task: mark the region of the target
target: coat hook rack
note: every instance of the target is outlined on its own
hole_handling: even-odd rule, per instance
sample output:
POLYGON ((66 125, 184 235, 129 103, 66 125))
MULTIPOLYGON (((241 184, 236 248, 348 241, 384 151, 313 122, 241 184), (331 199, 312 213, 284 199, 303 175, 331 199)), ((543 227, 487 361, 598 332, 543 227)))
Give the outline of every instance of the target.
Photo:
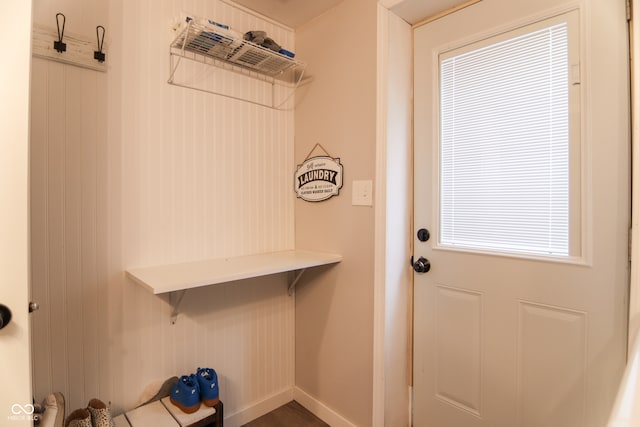
POLYGON ((97 51, 94 51, 94 59, 102 63, 103 62, 105 61, 106 57, 105 53, 103 52, 104 40, 105 35, 106 31, 104 27, 99 25, 96 28, 97 43, 98 49, 97 51), (102 29, 102 36, 100 36, 100 29, 102 29))
POLYGON ((66 21, 65 15, 61 13, 56 13, 56 19, 58 34, 58 40, 54 42, 54 49, 60 53, 66 52, 66 43, 63 42, 64 32, 66 21), (62 16, 62 31, 60 28, 60 22, 59 17, 62 16))

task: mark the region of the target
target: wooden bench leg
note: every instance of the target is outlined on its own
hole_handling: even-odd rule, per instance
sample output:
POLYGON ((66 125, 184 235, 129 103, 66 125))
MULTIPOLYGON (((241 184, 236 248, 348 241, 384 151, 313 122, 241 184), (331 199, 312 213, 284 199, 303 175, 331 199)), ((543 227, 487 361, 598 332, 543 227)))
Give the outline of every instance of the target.
POLYGON ((223 403, 224 402, 220 401, 215 406, 216 411, 215 418, 215 427, 223 427, 224 414, 223 413, 223 403))

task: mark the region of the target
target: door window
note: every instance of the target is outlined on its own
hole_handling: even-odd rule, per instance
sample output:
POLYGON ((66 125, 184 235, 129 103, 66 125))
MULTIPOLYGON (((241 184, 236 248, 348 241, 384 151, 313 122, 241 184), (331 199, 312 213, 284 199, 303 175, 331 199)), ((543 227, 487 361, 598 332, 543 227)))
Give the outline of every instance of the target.
POLYGON ((513 253, 563 257, 580 255, 580 233, 574 224, 580 223, 580 187, 579 104, 579 90, 571 90, 579 83, 575 74, 579 70, 576 47, 571 46, 569 33, 573 30, 568 15, 439 54, 440 95, 439 170, 439 246, 513 253))

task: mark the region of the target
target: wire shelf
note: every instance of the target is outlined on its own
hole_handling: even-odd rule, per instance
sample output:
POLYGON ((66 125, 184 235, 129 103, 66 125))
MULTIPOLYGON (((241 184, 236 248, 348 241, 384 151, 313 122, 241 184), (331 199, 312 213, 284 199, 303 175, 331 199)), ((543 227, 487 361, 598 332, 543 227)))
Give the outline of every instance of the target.
POLYGON ((202 63, 270 83, 290 87, 291 91, 281 102, 266 104, 218 92, 206 90, 208 92, 272 108, 279 109, 293 94, 302 80, 306 64, 290 57, 250 42, 243 39, 242 35, 232 30, 219 26, 213 22, 189 17, 178 28, 176 37, 170 46, 171 68, 168 83, 185 87, 189 86, 175 82, 174 78, 182 58, 202 63))

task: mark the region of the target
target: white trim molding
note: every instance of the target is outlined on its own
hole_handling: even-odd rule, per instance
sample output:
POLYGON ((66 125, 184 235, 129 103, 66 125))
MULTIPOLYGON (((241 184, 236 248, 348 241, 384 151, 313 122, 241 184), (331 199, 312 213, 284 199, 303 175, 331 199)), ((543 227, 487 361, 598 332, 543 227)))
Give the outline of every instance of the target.
MULTIPOLYGON (((632 192, 631 199, 632 213, 630 237, 631 241, 630 256, 631 263, 630 284, 629 307, 628 345, 629 355, 634 347, 634 342, 640 327, 640 273, 638 269, 640 262, 640 100, 637 91, 640 86, 640 66, 637 61, 640 56, 640 31, 636 30, 635 19, 631 20, 631 42, 632 50, 631 55, 632 59, 631 92, 632 102, 631 106, 632 160, 632 192)), ((640 0, 633 0, 632 10, 640 10, 640 0)))
POLYGON ((288 403, 294 399, 293 388, 288 388, 282 391, 253 404, 225 417, 224 422, 226 427, 239 427, 288 403))
POLYGON ((357 426, 335 411, 304 391, 297 387, 294 387, 293 392, 293 399, 332 427, 355 427, 357 426))

